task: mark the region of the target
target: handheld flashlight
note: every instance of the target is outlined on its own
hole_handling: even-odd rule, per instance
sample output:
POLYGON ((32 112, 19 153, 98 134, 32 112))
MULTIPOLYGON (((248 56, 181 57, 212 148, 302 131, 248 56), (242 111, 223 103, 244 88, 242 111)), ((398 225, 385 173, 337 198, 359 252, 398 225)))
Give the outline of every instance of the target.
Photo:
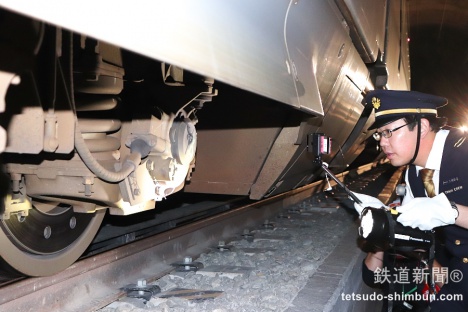
POLYGON ((396 220, 399 212, 378 208, 367 207, 362 211, 361 222, 359 229, 359 234, 361 237, 382 250, 393 248, 405 251, 421 250, 429 250, 434 240, 433 233, 430 231, 424 231, 401 225, 396 220))

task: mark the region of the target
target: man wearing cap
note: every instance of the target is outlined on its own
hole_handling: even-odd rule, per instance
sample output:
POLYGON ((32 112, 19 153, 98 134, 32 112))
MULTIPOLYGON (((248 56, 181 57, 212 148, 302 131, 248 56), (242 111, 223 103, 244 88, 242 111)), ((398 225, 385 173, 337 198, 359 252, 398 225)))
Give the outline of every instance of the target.
MULTIPOLYGON (((445 247, 449 257, 448 261, 449 273, 454 272, 463 274, 461 281, 449 278, 441 289, 436 299, 431 304, 431 311, 441 311, 445 309, 452 311, 468 311, 468 305, 462 301, 450 300, 442 300, 453 294, 462 294, 468 301, 468 148, 468 142, 459 130, 440 130, 446 120, 437 117, 437 108, 448 104, 445 98, 413 91, 374 90, 368 93, 365 98, 367 105, 373 105, 375 116, 375 122, 368 130, 375 129, 374 137, 393 166, 409 165, 405 175, 406 193, 401 206, 396 209, 401 213, 396 220, 404 225, 423 230, 431 230, 439 227, 443 230, 445 247), (430 181, 423 182, 422 177, 427 172, 431 172, 433 185, 430 181)), ((364 207, 383 207, 378 199, 362 194, 355 194, 363 203, 354 205, 359 214, 364 207)), ((364 261, 370 270, 382 264, 377 260, 383 258, 378 254, 374 258, 370 253, 364 261)))

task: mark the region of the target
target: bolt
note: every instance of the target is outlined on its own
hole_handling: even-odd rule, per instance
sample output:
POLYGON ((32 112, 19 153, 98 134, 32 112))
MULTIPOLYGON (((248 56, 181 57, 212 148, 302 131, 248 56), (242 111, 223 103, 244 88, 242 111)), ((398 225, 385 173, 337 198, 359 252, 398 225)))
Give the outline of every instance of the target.
POLYGON ((146 166, 149 171, 153 171, 154 169, 154 162, 152 160, 148 160, 146 164, 146 166))
MULTIPOLYGON (((185 257, 184 259, 184 263, 187 264, 191 264, 192 262, 192 257, 185 257)), ((185 268, 185 270, 188 270, 186 271, 190 270, 190 266, 188 265, 186 265, 185 268)))
MULTIPOLYGON (((22 223, 23 222, 26 220, 26 216, 22 215, 24 214, 19 213, 17 216, 18 222, 22 223)), ((7 219, 9 218, 5 218, 3 219, 7 219)))
POLYGON ((274 228, 274 227, 273 223, 269 223, 271 222, 267 219, 266 219, 263 224, 263 227, 269 229, 274 228))
POLYGON ((77 222, 75 217, 73 216, 74 217, 70 218, 69 225, 71 229, 74 229, 76 226, 77 222))
POLYGON ((223 251, 228 250, 224 247, 226 246, 225 241, 219 241, 218 244, 218 250, 223 251))
POLYGON ((43 234, 45 239, 46 237, 46 239, 50 238, 51 234, 52 231, 50 226, 46 226, 44 229, 43 234))

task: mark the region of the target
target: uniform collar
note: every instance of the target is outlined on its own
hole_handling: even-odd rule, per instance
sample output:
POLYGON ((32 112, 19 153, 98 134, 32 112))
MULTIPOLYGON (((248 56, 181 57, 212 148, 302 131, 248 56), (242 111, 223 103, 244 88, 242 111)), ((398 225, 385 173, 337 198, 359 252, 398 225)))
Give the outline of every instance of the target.
MULTIPOLYGON (((446 140, 449 133, 449 130, 439 130, 436 134, 433 145, 430 152, 426 163, 426 167, 425 168, 431 169, 440 170, 442 156, 445 143, 446 140)), ((417 171, 420 172, 418 171, 424 167, 416 166, 417 171)))

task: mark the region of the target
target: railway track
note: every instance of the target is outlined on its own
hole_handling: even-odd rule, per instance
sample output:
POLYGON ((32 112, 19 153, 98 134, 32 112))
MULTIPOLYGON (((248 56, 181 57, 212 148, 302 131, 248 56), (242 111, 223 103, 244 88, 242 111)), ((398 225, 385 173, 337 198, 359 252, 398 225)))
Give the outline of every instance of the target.
MULTIPOLYGON (((327 179, 265 200, 254 202, 230 201, 211 208, 217 212, 208 214, 199 211, 190 218, 189 213, 179 217, 177 222, 169 220, 160 223, 159 233, 152 233, 148 230, 144 230, 141 239, 135 240, 138 235, 126 233, 135 239, 132 243, 115 248, 115 239, 110 245, 114 248, 103 252, 103 247, 95 248, 85 257, 64 271, 49 277, 31 278, 9 281, 6 286, 0 287, 0 311, 95 311, 127 294, 121 289, 126 285, 134 284, 140 279, 149 284, 174 270, 172 263, 180 261, 187 257, 195 258, 221 241, 227 241, 235 237, 240 237, 245 230, 261 226, 265 221, 290 213, 287 208, 308 198, 319 207, 331 207, 346 204, 352 206, 345 193, 335 188, 330 192, 322 192, 329 186, 327 179), (174 227, 168 229, 168 222, 174 227)), ((370 185, 381 185, 384 190, 381 196, 392 197, 392 187, 384 188, 389 179, 389 169, 394 176, 402 173, 400 169, 394 174, 388 166, 376 166, 369 165, 339 176, 352 191, 362 191, 370 185)), ((335 182, 330 181, 332 188, 335 182)))

